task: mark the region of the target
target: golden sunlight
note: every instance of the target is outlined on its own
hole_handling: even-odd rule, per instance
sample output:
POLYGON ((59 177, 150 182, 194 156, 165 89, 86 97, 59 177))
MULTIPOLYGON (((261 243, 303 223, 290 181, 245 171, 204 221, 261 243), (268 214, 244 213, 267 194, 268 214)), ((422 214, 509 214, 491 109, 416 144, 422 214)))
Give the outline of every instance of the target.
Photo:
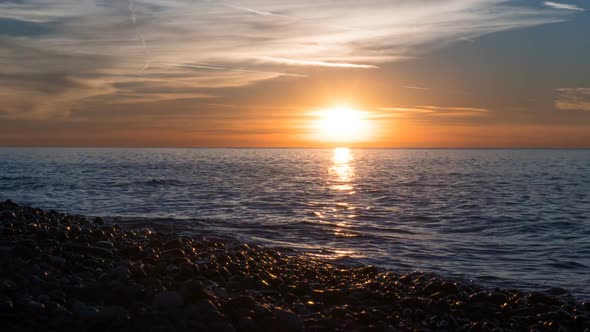
POLYGON ((312 125, 316 139, 329 142, 362 142, 368 140, 372 130, 368 112, 358 110, 345 106, 326 109, 313 114, 318 116, 312 125))
POLYGON ((352 191, 353 189, 351 183, 354 176, 354 169, 352 165, 353 158, 351 152, 349 148, 334 148, 332 159, 333 163, 330 172, 332 175, 331 181, 333 182, 331 188, 340 191, 352 191))

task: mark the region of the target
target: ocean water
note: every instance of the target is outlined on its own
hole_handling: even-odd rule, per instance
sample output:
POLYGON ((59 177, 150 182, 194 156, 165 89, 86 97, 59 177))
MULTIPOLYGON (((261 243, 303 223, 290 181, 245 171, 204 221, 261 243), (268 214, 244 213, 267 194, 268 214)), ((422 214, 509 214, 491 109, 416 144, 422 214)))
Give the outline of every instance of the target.
POLYGON ((180 232, 199 234, 222 234, 267 245, 292 248, 305 254, 348 263, 368 263, 402 272, 420 270, 471 280, 488 285, 530 289, 565 288, 577 296, 590 298, 590 150, 552 150, 304 149, 22 149, 2 148, 0 152, 0 197, 43 208, 88 215, 114 218, 123 223, 135 223, 170 228, 180 232))

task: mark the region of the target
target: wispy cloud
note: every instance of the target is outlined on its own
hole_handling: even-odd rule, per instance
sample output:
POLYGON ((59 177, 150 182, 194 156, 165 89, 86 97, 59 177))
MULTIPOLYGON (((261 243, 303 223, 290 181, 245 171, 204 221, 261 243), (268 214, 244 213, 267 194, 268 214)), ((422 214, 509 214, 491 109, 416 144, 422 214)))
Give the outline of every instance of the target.
POLYGON ((274 63, 292 66, 315 66, 324 67, 347 68, 353 68, 372 69, 379 68, 378 66, 366 64, 343 63, 335 62, 318 61, 308 60, 287 59, 283 58, 265 57, 261 57, 260 59, 265 61, 269 61, 274 63))
MULTIPOLYGON (((226 7, 251 13, 264 16, 272 16, 276 14, 274 14, 270 12, 257 10, 245 7, 238 6, 236 5, 224 4, 226 7)), ((281 15, 276 15, 278 16, 283 16, 281 15)))
POLYGON ((449 107, 433 106, 429 105, 427 106, 419 106, 419 108, 432 110, 435 111, 452 111, 471 112, 488 112, 489 110, 482 108, 462 107, 449 107))
POLYGON ((429 88, 418 86, 400 86, 403 88, 407 89, 416 90, 428 91, 431 89, 429 88))
POLYGON ((571 110, 586 111, 590 111, 590 88, 561 88, 557 89, 558 94, 559 94, 558 98, 555 102, 555 107, 560 110, 571 110))
POLYGON ((573 4, 557 3, 558 2, 545 1, 544 4, 545 6, 557 9, 565 10, 580 11, 584 11, 586 10, 573 4))
POLYGON ((223 66, 207 64, 169 64, 172 66, 190 68, 200 69, 215 70, 224 70, 241 72, 248 73, 258 73, 269 74, 279 76, 305 77, 307 77, 307 75, 296 74, 280 72, 264 71, 253 70, 238 68, 223 66))
MULTIPOLYGON (((121 90, 121 83, 174 82, 190 89, 195 96, 208 96, 211 92, 198 90, 245 86, 260 81, 283 76, 305 78, 306 68, 322 67, 333 70, 344 69, 377 69, 387 63, 420 56, 425 52, 465 39, 472 39, 494 32, 543 24, 565 20, 572 11, 555 11, 535 6, 496 0, 445 0, 424 2, 372 0, 361 1, 333 0, 306 2, 255 0, 237 4, 217 1, 183 1, 149 0, 107 1, 31 0, 27 1, 0 1, 0 18, 37 26, 44 33, 10 35, 0 38, 0 95, 7 95, 0 110, 3 114, 32 113, 46 113, 52 116, 66 116, 73 108, 126 98, 130 101, 174 98, 186 95, 172 91, 159 93, 140 84, 133 94, 121 90), (64 89, 47 89, 56 79, 74 83, 64 85, 64 89), (289 73, 293 66, 299 66, 302 73, 289 73)), ((406 86, 417 90, 422 87, 406 86)))
POLYGON ((385 115, 394 116, 415 116, 419 115, 426 116, 439 116, 448 117, 471 116, 479 116, 484 115, 490 111, 488 109, 467 107, 446 107, 442 106, 424 105, 426 106, 404 107, 383 107, 377 108, 381 116, 385 115))

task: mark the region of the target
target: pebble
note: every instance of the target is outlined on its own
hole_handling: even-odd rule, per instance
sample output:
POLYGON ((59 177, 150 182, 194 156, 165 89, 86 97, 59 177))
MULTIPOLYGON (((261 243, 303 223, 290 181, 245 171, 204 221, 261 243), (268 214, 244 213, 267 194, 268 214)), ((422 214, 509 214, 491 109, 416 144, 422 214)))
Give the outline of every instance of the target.
POLYGON ((78 301, 73 304, 72 308, 72 312, 80 318, 80 319, 85 320, 95 320, 99 318, 100 317, 99 312, 99 311, 96 307, 88 305, 84 303, 78 301))
POLYGON ((285 310, 281 310, 279 309, 274 312, 276 320, 277 326, 277 330, 281 330, 287 332, 298 332, 303 330, 305 325, 304 320, 291 311, 285 310))
POLYGON ((153 301, 153 305, 159 308, 172 309, 177 307, 181 307, 184 303, 182 296, 178 292, 174 291, 165 291, 167 292, 162 292, 155 295, 153 301))
POLYGON ((58 267, 63 267, 66 263, 66 259, 62 257, 58 256, 49 256, 50 262, 54 265, 58 267))
POLYGON ((533 293, 514 290, 490 290, 472 283, 462 283, 432 274, 417 272, 401 275, 372 266, 351 267, 244 243, 229 238, 219 239, 210 236, 190 238, 168 231, 166 227, 147 229, 145 225, 113 225, 107 220, 49 212, 19 205, 11 202, 0 203, 0 318, 3 330, 30 331, 46 330, 145 331, 284 331, 289 332, 312 331, 583 331, 590 328, 590 302, 577 302, 563 289, 555 288, 533 293))
POLYGON ((114 268, 113 267, 110 271, 110 274, 116 279, 122 280, 126 280, 129 279, 130 275, 130 269, 124 266, 118 266, 114 268))
POLYGON ((103 258, 111 258, 113 257, 113 253, 109 250, 104 248, 92 246, 90 246, 85 248, 85 253, 86 253, 91 256, 95 256, 103 258))

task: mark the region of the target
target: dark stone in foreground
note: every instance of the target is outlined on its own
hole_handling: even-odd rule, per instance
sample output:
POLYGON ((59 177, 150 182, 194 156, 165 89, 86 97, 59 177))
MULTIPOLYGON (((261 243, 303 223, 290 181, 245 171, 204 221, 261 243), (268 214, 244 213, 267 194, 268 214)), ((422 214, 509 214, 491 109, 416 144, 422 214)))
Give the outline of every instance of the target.
POLYGON ((303 256, 287 255, 276 250, 229 240, 195 239, 174 234, 111 225, 99 218, 92 219, 26 207, 7 201, 0 205, 0 331, 287 331, 590 331, 590 304, 577 302, 565 296, 563 290, 553 288, 546 293, 528 293, 515 290, 490 290, 470 284, 453 282, 433 274, 419 273, 399 275, 370 266, 346 267, 303 256))

